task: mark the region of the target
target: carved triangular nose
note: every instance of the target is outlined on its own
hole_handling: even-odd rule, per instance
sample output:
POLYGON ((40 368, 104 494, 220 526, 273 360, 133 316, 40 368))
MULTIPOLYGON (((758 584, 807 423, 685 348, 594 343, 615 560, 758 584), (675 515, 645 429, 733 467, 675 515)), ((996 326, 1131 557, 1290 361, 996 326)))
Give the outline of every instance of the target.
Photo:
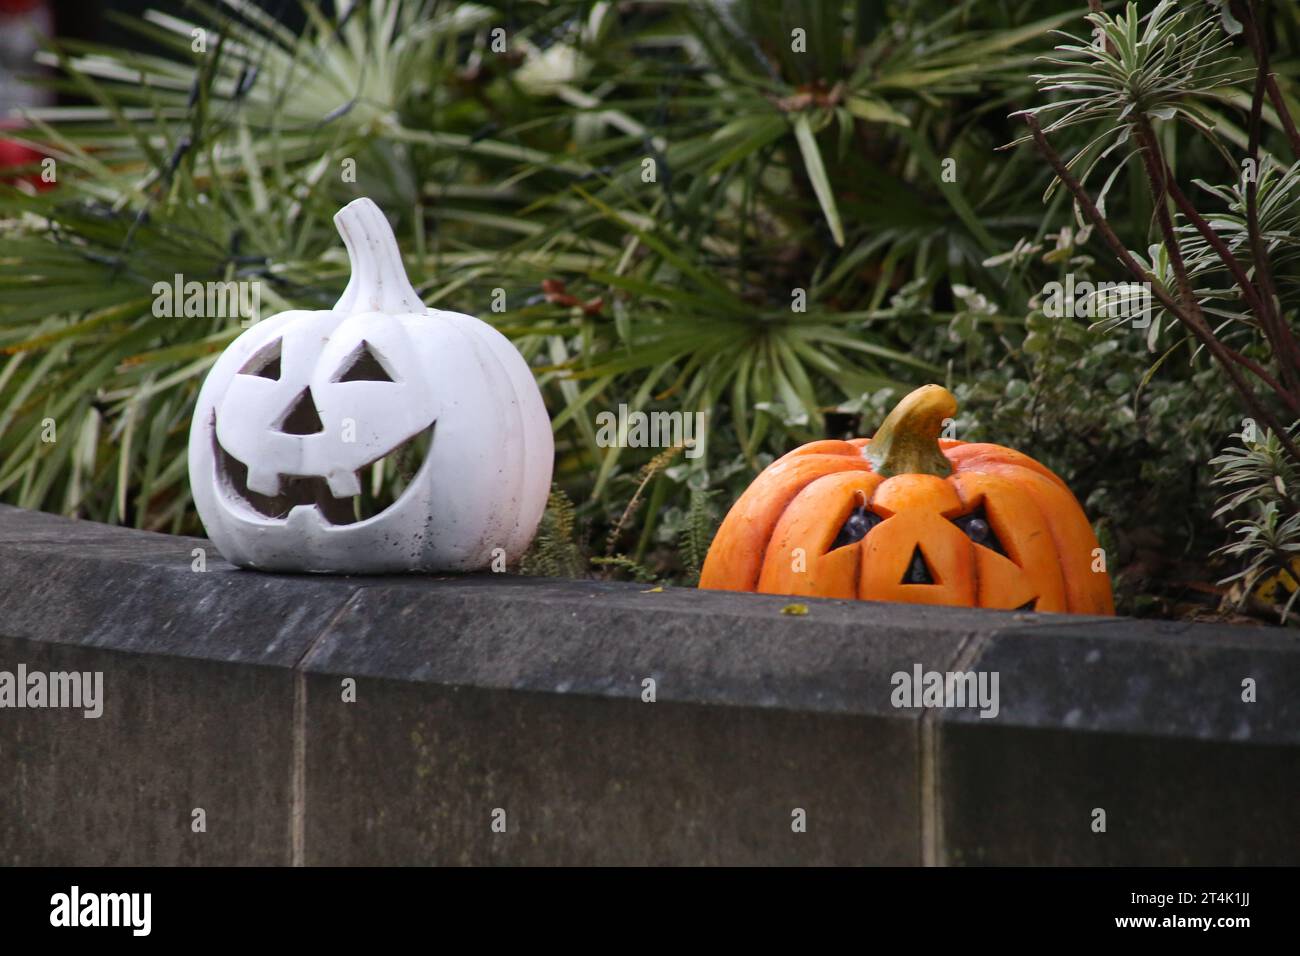
POLYGON ((900 583, 905 584, 932 584, 936 583, 932 572, 919 545, 914 548, 913 555, 900 583))
POLYGON ((310 388, 299 393, 275 427, 282 433, 297 435, 306 435, 319 433, 325 430, 316 410, 310 388))

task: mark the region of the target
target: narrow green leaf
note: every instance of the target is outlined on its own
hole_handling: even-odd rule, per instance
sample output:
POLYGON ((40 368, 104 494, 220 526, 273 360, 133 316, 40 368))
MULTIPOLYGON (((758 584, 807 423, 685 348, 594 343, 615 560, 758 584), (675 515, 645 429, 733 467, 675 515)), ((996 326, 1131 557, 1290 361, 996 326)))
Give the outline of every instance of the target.
POLYGON ((794 122, 796 137, 804 160, 805 168, 811 182, 836 244, 841 247, 844 245, 844 233, 832 186, 829 180, 808 114, 804 112, 798 114, 794 122))

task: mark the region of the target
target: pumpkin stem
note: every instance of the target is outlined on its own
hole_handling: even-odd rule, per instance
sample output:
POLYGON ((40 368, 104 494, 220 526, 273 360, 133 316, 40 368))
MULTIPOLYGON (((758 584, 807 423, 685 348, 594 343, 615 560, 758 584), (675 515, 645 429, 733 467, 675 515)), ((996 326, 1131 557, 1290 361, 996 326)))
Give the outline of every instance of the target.
POLYGON ((345 291, 335 306, 335 310, 347 314, 369 311, 397 314, 423 314, 429 312, 409 282, 393 232, 384 214, 372 200, 363 197, 350 202, 334 216, 334 221, 347 249, 351 266, 351 276, 345 291))
POLYGON ((876 474, 886 477, 902 474, 926 474, 945 478, 952 473, 952 465, 940 449, 938 442, 945 420, 954 417, 958 407, 954 396, 940 385, 921 386, 904 397, 882 423, 872 440, 864 447, 863 454, 876 474))

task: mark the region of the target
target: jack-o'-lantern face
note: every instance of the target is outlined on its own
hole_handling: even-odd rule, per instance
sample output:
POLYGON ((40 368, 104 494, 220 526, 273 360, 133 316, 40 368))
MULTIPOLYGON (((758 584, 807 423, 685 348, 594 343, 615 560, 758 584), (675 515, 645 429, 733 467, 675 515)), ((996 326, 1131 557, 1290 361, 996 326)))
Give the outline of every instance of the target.
POLYGON ((469 315, 427 309, 407 280, 391 228, 375 204, 361 198, 335 216, 352 264, 352 280, 333 310, 281 312, 245 330, 218 358, 198 395, 189 442, 190 485, 204 527, 223 555, 237 565, 267 570, 356 572, 476 570, 523 555, 536 529, 549 491, 553 452, 550 423, 539 391, 524 357, 496 329, 469 315))
POLYGON ((289 324, 268 334, 231 380, 225 395, 212 411, 217 470, 236 500, 257 514, 273 520, 285 520, 295 507, 305 507, 316 522, 343 525, 374 516, 362 514, 362 483, 376 462, 387 459, 409 477, 426 461, 437 417, 437 407, 417 360, 418 353, 400 319, 374 312, 345 318, 322 312, 289 324))
POLYGON ((872 440, 812 442, 782 457, 760 475, 731 510, 712 544, 701 577, 700 587, 800 595, 1008 609, 1111 614, 1113 607, 1108 576, 1097 568, 1098 544, 1081 509, 1061 480, 1029 457, 1001 446, 938 440, 942 422, 956 414, 956 403, 945 389, 928 385, 905 398, 872 440))

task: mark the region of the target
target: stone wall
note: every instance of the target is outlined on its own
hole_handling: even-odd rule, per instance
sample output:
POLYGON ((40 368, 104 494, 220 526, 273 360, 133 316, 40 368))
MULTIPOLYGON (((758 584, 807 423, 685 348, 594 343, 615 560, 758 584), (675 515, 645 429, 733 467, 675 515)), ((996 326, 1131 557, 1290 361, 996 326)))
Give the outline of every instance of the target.
POLYGON ((0 506, 0 673, 102 672, 102 716, 71 708, 0 708, 0 861, 9 864, 1225 864, 1300 863, 1300 641, 1281 630, 835 601, 806 601, 807 614, 782 614, 788 598, 491 575, 460 577, 290 577, 233 570, 206 541, 132 531, 0 506), (897 683, 917 670, 997 675, 998 709, 895 707, 897 683))

